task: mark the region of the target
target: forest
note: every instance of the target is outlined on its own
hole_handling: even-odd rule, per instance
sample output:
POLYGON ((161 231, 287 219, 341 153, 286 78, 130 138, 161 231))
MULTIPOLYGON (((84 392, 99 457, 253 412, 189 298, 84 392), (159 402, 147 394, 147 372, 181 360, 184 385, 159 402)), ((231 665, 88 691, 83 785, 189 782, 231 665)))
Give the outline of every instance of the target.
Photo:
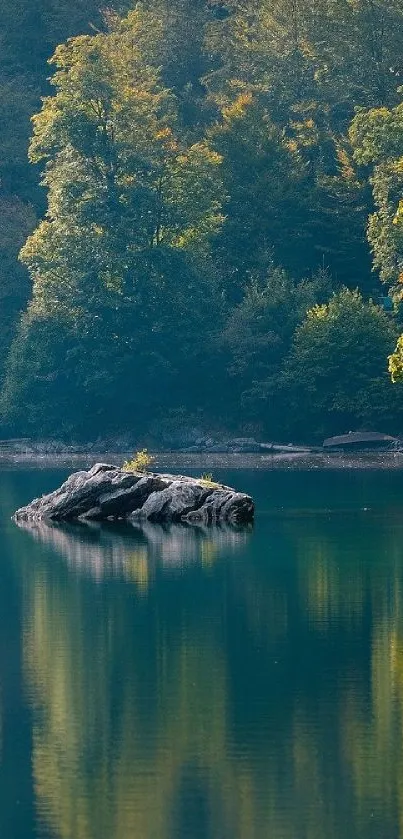
POLYGON ((403 187, 403 0, 123 0, 101 8, 99 0, 3 0, 0 63, 0 211, 0 436, 86 440, 129 432, 140 437, 153 427, 193 424, 280 440, 321 441, 323 436, 361 429, 403 434, 403 187))

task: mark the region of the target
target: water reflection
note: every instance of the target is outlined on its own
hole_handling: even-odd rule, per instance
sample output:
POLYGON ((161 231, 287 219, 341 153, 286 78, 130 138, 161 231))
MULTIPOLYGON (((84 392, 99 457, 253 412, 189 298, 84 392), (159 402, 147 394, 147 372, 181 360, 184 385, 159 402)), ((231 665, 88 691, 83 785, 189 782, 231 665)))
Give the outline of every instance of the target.
MULTIPOLYGON (((54 566, 44 583, 41 571, 28 588, 26 605, 25 662, 28 687, 35 712, 33 747, 33 767, 40 820, 58 837, 80 839, 151 837, 182 835, 180 826, 188 793, 200 788, 210 808, 210 790, 214 789, 217 766, 226 755, 225 662, 218 643, 219 630, 213 611, 209 626, 202 627, 196 618, 195 626, 189 606, 178 598, 157 597, 157 602, 141 598, 133 601, 129 588, 119 585, 111 592, 89 590, 90 604, 79 577, 58 575, 54 566)), ((185 835, 206 836, 197 812, 194 832, 185 835)))
POLYGON ((18 527, 31 535, 34 539, 63 557, 71 568, 90 575, 97 579, 109 576, 120 576, 138 581, 141 586, 147 582, 156 564, 162 564, 171 568, 181 567, 200 562, 204 566, 208 566, 221 556, 244 548, 252 531, 252 527, 209 526, 178 524, 157 525, 148 523, 118 524, 77 523, 61 525, 43 521, 35 522, 18 522, 18 527))
POLYGON ((291 510, 260 519, 252 533, 147 526, 130 532, 108 528, 62 528, 43 525, 28 532, 13 530, 23 600, 23 668, 26 693, 32 713, 32 765, 38 821, 33 836, 66 839, 318 839, 403 839, 403 526, 397 506, 373 511, 337 509, 301 516, 291 510))

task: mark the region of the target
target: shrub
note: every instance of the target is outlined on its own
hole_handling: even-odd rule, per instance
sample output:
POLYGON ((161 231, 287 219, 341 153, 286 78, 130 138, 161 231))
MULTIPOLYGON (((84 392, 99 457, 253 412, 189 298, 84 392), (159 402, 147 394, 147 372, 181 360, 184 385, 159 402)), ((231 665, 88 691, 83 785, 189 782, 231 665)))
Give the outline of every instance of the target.
POLYGON ((213 477, 212 473, 203 473, 200 478, 198 478, 199 483, 209 488, 209 487, 216 488, 220 486, 220 484, 215 481, 213 477))
POLYGON ((139 472, 146 473, 151 465, 155 462, 155 458, 148 453, 147 449, 143 449, 134 453, 132 460, 126 461, 123 465, 123 470, 129 472, 139 472))
POLYGON ((302 439, 340 433, 355 429, 399 431, 403 420, 403 399, 399 389, 392 385, 387 368, 387 359, 394 347, 398 331, 397 324, 372 302, 366 302, 359 293, 344 288, 333 295, 328 305, 315 306, 309 311, 303 324, 297 328, 291 349, 284 366, 284 385, 288 408, 287 413, 292 432, 302 439))

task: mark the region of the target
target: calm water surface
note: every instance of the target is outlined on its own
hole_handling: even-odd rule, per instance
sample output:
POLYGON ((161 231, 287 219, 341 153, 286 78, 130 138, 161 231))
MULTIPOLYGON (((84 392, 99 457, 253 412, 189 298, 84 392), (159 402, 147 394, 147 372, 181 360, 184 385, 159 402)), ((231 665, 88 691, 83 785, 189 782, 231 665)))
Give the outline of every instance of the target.
POLYGON ((258 505, 254 531, 204 530, 200 528, 35 527, 20 529, 8 519, 15 508, 59 484, 67 472, 59 470, 3 470, 0 474, 0 839, 400 839, 403 828, 403 471, 223 471, 215 476, 253 494, 258 505))

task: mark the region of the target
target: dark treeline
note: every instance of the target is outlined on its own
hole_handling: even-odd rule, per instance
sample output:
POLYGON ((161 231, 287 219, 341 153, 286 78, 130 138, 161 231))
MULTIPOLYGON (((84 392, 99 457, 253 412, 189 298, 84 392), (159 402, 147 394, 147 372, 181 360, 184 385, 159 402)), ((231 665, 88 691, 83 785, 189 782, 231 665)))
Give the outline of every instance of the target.
POLYGON ((400 287, 403 273, 403 107, 401 103, 403 0, 149 0, 140 4, 122 2, 102 10, 96 0, 7 0, 3 13, 0 70, 1 135, 0 321, 1 420, 3 434, 92 438, 129 431, 142 436, 152 424, 193 422, 280 438, 311 439, 359 427, 403 431, 403 391, 390 378, 400 379, 403 367, 403 342, 396 343, 403 327, 400 287), (378 303, 389 292, 394 303, 390 312, 378 303))

